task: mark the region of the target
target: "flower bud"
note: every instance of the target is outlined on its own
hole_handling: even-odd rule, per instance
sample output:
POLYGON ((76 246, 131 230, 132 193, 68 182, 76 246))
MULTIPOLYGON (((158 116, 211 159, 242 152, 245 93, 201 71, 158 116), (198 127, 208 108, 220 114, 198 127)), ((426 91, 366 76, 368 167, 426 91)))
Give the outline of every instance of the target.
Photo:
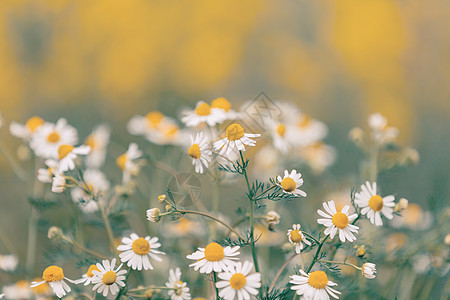
POLYGON ((158 200, 160 204, 161 203, 165 202, 165 201, 167 197, 165 194, 162 194, 158 196, 158 200))
POLYGON ((356 255, 359 257, 363 257, 365 255, 366 251, 365 245, 362 245, 358 247, 356 251, 356 255))
POLYGON ((370 279, 374 279, 376 276, 376 265, 372 263, 364 263, 362 267, 363 276, 366 278, 370 279))
POLYGON ((157 208, 153 208, 148 210, 147 209, 146 215, 147 213, 147 218, 150 222, 154 222, 155 223, 159 221, 161 217, 160 216, 160 210, 157 208))
POLYGON ((51 239, 58 239, 63 237, 64 235, 62 229, 56 226, 51 226, 48 231, 48 238, 51 239))

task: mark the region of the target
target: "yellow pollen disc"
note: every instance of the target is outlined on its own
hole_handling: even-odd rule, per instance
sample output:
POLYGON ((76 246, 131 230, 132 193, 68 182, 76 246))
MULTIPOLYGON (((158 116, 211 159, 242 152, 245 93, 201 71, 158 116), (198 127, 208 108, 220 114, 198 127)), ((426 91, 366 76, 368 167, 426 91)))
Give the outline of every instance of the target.
POLYGON ((94 149, 96 145, 95 138, 91 135, 87 137, 84 143, 86 145, 90 146, 91 150, 93 150, 94 149))
POLYGON ((148 122, 149 127, 154 128, 156 128, 160 122, 161 122, 164 117, 164 116, 161 112, 157 111, 151 111, 153 112, 149 112, 146 116, 146 118, 148 122))
MULTIPOLYGON (((48 283, 43 283, 45 284, 42 284, 32 288, 33 292, 38 295, 40 295, 47 294, 50 290, 50 285, 49 287, 48 283)), ((36 278, 32 281, 39 282, 40 282, 44 279, 40 278, 36 278)))
POLYGON ((211 106, 213 108, 218 108, 222 109, 226 111, 229 111, 231 108, 231 104, 227 99, 223 97, 220 97, 212 101, 211 106))
POLYGON ((163 129, 164 136, 170 138, 175 136, 175 135, 179 130, 178 126, 174 125, 170 125, 163 129))
POLYGON ((28 129, 30 132, 34 132, 39 127, 43 124, 44 124, 44 120, 39 117, 35 116, 33 116, 27 121, 25 125, 28 129))
POLYGON ((235 273, 230 279, 230 285, 234 290, 238 290, 244 287, 246 283, 246 278, 243 274, 239 273, 235 273))
POLYGON ((46 268, 43 273, 43 279, 47 282, 53 282, 63 280, 64 276, 63 271, 63 269, 57 266, 50 266, 46 268))
POLYGON ((300 230, 293 230, 292 232, 291 230, 290 237, 291 241, 295 243, 300 243, 302 241, 302 237, 299 231, 300 230))
POLYGON ((107 271, 103 276, 102 280, 103 284, 107 285, 111 285, 116 282, 117 275, 114 271, 107 271))
POLYGON ((308 282, 310 286, 311 286, 317 289, 323 289, 327 286, 328 280, 326 273, 322 271, 313 271, 309 276, 308 282))
POLYGON ((279 124, 277 128, 277 132, 282 138, 284 135, 286 130, 286 126, 282 124, 281 124, 280 125, 279 124))
POLYGON ((58 151, 59 158, 60 160, 67 156, 74 148, 74 146, 70 145, 62 144, 64 145, 59 146, 58 151))
POLYGON ((126 154, 124 154, 120 155, 116 160, 116 163, 122 171, 125 170, 127 159, 128 161, 126 154))
POLYGON ((207 245, 204 252, 205 256, 205 259, 209 261, 221 261, 224 257, 224 252, 223 247, 218 244, 213 242, 207 245))
POLYGON ((347 215, 341 212, 337 212, 337 213, 333 215, 332 220, 333 223, 337 228, 342 229, 346 228, 349 223, 349 219, 348 219, 347 215))
POLYGON ((311 120, 311 117, 307 115, 306 114, 298 124, 299 127, 305 129, 309 124, 311 120))
POLYGON ((91 272, 94 270, 99 271, 100 273, 100 271, 96 265, 91 265, 89 268, 87 273, 85 274, 89 277, 93 277, 95 275, 91 272))
POLYGON ((201 116, 205 116, 210 114, 211 108, 209 104, 205 103, 201 103, 196 107, 195 112, 196 114, 201 116))
POLYGON ((201 155, 200 149, 198 144, 193 144, 188 150, 188 152, 189 156, 195 159, 199 159, 201 155))
POLYGON ((369 207, 374 211, 378 212, 382 210, 383 206, 383 199, 382 197, 378 195, 375 195, 371 197, 369 201, 369 207))
POLYGON ((295 182, 292 178, 288 177, 286 177, 281 181, 281 185, 284 191, 288 192, 292 192, 294 191, 296 187, 296 183, 295 182))
POLYGON ((29 285, 29 283, 25 280, 21 280, 17 282, 16 281, 16 285, 22 288, 30 286, 29 285))
POLYGON ((146 239, 142 238, 137 238, 132 244, 132 249, 136 254, 141 255, 145 255, 149 253, 150 249, 150 245, 148 241, 146 239))
POLYGON ((239 124, 235 123, 230 125, 229 125, 226 130, 226 136, 228 140, 233 141, 237 140, 243 137, 245 133, 243 127, 239 124))
POLYGON ((50 143, 56 143, 60 140, 60 136, 57 132, 54 132, 50 133, 47 137, 47 141, 50 143))

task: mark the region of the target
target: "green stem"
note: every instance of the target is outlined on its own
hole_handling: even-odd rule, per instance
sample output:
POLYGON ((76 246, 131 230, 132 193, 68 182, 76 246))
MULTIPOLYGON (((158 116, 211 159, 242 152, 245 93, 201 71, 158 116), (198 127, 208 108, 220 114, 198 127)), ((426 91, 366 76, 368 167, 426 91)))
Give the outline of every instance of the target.
MULTIPOLYGON (((219 211, 220 199, 220 181, 219 177, 216 176, 215 185, 212 192, 213 193, 212 196, 213 203, 212 204, 212 211, 214 215, 217 215, 219 211)), ((215 222, 211 226, 211 239, 215 239, 216 235, 216 231, 217 227, 215 222)))
POLYGON ((111 249, 116 256, 118 256, 114 241, 114 237, 113 232, 111 228, 111 226, 107 216, 105 213, 105 210, 103 206, 100 201, 97 201, 97 205, 98 205, 101 216, 104 223, 107 234, 110 244, 111 249))
POLYGON ((303 234, 309 237, 309 238, 313 240, 318 244, 320 243, 315 237, 310 234, 306 232, 302 231, 303 234))
POLYGON ((319 245, 314 256, 314 257, 306 271, 306 273, 309 273, 314 265, 317 261, 317 259, 319 255, 323 245, 327 239, 329 237, 327 236, 326 236, 319 245))
POLYGON ((333 264, 344 265, 353 267, 358 270, 362 270, 362 268, 350 263, 344 262, 346 261, 342 262, 338 262, 325 260, 316 260, 319 262, 329 263, 333 264))
POLYGON ((219 290, 216 285, 217 280, 217 276, 216 272, 213 272, 214 290, 215 288, 216 296, 216 300, 219 300, 220 298, 219 294, 219 290))
POLYGON ((39 217, 39 213, 34 204, 32 202, 31 206, 30 219, 29 217, 28 230, 27 250, 26 261, 26 271, 28 276, 31 276, 33 271, 36 256, 37 236, 37 225, 39 217))
POLYGON ((297 256, 297 253, 294 253, 293 255, 288 258, 277 273, 270 286, 268 291, 268 295, 274 289, 275 285, 282 273, 289 263, 293 259, 297 256))

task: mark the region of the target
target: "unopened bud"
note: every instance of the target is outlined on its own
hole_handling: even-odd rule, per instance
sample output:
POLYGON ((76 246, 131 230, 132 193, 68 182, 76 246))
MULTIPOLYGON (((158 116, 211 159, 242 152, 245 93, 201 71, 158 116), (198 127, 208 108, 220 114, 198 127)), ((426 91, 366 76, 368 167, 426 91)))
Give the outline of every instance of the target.
POLYGON ((357 127, 354 128, 350 130, 348 135, 349 139, 355 143, 356 145, 360 146, 363 144, 364 138, 364 132, 361 128, 357 127))
POLYGON ((358 247, 356 251, 356 255, 359 257, 363 257, 365 255, 366 251, 365 245, 362 245, 358 247))
POLYGON ((51 239, 58 239, 63 237, 64 235, 62 229, 56 226, 51 226, 48 231, 48 238, 51 239))
POLYGON ((147 218, 150 222, 154 222, 155 223, 159 221, 161 217, 160 216, 160 210, 158 208, 155 208, 147 210, 146 215, 147 213, 147 218))
POLYGON ((158 196, 158 200, 161 204, 162 203, 166 200, 167 196, 164 194, 158 196))
POLYGON ((277 212, 273 211, 269 211, 268 213, 267 211, 266 217, 265 215, 266 220, 269 225, 275 225, 280 223, 280 216, 277 212))

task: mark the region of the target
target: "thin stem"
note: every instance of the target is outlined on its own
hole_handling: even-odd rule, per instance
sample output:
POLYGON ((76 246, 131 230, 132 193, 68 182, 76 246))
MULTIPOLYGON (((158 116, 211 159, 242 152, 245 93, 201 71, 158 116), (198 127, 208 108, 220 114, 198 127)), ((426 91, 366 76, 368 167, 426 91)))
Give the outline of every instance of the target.
POLYGON ((297 295, 296 291, 295 291, 293 299, 294 300, 298 299, 298 295, 297 295))
POLYGON ((276 283, 284 270, 287 266, 292 260, 293 259, 297 256, 297 253, 294 253, 293 255, 288 258, 277 273, 270 286, 268 291, 268 295, 274 288, 276 283))
POLYGON ((263 191, 258 195, 253 198, 256 200, 260 198, 260 197, 269 191, 276 187, 276 185, 274 185, 270 187, 263 191))
POLYGON ((109 259, 109 258, 93 250, 86 248, 75 241, 69 238, 63 237, 64 240, 81 250, 91 255, 101 259, 109 259))
MULTIPOLYGON (((219 211, 220 199, 220 181, 219 177, 216 177, 215 181, 215 185, 212 192, 212 201, 213 199, 212 211, 214 215, 217 215, 219 211)), ((211 239, 215 239, 216 233, 216 227, 217 229, 216 223, 213 223, 211 227, 211 239)))
POLYGON ((127 292, 127 295, 130 292, 136 292, 150 290, 154 289, 167 290, 177 290, 178 288, 162 286, 147 286, 149 287, 137 288, 133 289, 129 289, 127 292))
POLYGON ((218 300, 220 299, 219 294, 219 290, 216 285, 217 280, 217 276, 216 272, 213 272, 213 279, 214 283, 213 283, 216 294, 216 299, 218 300))
POLYGON ((302 233, 308 237, 313 240, 318 244, 320 243, 315 237, 310 234, 306 232, 302 231, 302 233))
POLYGON ((322 247, 325 241, 327 240, 328 236, 326 236, 319 245, 317 249, 314 257, 306 271, 306 273, 309 273, 316 262, 319 255, 322 247))
POLYGON ((27 249, 26 264, 26 268, 27 274, 31 275, 34 267, 36 255, 37 237, 37 225, 39 217, 39 213, 37 209, 33 203, 31 203, 31 209, 29 221, 28 226, 28 232, 27 249))
POLYGON ((105 215, 105 210, 103 206, 100 201, 97 201, 97 204, 99 208, 100 213, 104 223, 107 234, 110 244, 111 249, 116 256, 117 256, 117 251, 115 247, 114 238, 110 223, 106 214, 105 215))
POLYGON ((376 143, 372 145, 372 146, 369 159, 369 177, 372 182, 376 181, 378 172, 378 157, 379 147, 377 143, 376 143))
POLYGON ((362 268, 350 263, 345 262, 347 261, 342 262, 338 262, 325 260, 316 260, 319 262, 330 263, 332 264, 345 265, 354 267, 355 269, 362 270, 362 268))

